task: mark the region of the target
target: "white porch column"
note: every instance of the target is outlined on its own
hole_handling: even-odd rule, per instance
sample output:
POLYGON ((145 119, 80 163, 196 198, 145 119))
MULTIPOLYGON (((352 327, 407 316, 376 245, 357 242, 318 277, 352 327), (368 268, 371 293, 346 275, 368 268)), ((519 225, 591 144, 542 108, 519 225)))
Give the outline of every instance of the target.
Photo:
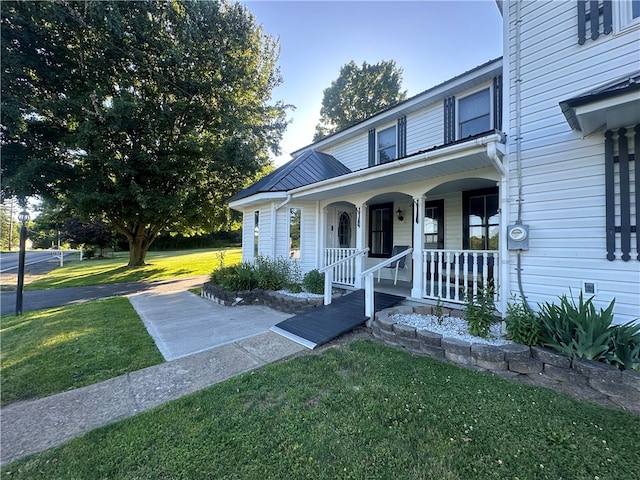
MULTIPOLYGON (((356 247, 359 252, 365 248, 366 248, 366 240, 367 224, 366 220, 368 217, 368 208, 366 204, 362 204, 356 207, 356 247)), ((365 262, 366 256, 361 256, 356 259, 355 266, 355 288, 363 288, 363 279, 361 278, 361 274, 365 269, 365 262)))
POLYGON ((413 197, 414 207, 412 222, 414 222, 413 237, 413 283, 411 292, 411 296, 415 298, 422 298, 424 287, 423 255, 425 204, 426 197, 423 195, 419 197, 413 197))

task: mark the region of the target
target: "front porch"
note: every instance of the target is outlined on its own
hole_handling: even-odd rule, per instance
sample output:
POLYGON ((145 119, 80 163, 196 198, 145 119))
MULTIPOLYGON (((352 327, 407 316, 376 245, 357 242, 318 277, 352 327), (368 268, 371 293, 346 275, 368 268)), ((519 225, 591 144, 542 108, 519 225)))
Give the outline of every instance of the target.
POLYGON ((373 289, 378 292, 403 296, 411 300, 425 301, 459 305, 465 302, 466 297, 478 294, 485 287, 493 288, 496 304, 499 299, 499 268, 494 267, 499 264, 499 254, 498 250, 456 250, 424 249, 417 251, 412 251, 405 256, 406 263, 403 267, 398 261, 379 261, 372 267, 367 270, 363 268, 371 262, 367 257, 368 250, 360 251, 354 248, 325 248, 323 271, 330 276, 332 285, 356 289, 365 287, 365 276, 370 275, 373 281, 373 289), (386 270, 384 277, 380 272, 386 270))

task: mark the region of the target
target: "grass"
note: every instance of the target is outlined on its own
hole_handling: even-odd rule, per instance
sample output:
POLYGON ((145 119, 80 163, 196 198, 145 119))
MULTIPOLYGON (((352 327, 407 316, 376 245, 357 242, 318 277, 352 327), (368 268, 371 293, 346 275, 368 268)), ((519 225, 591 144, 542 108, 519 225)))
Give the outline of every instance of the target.
POLYGON ((640 417, 574 400, 565 395, 504 380, 368 341, 360 341, 316 355, 302 356, 243 375, 138 416, 88 433, 62 446, 4 467, 1 473, 12 479, 66 478, 153 479, 281 479, 519 479, 634 479, 640 469, 640 417))
POLYGON ((0 373, 1 379, 1 404, 5 405, 14 401, 38 398, 102 381, 133 371, 163 362, 162 356, 127 298, 114 298, 104 300, 25 313, 21 316, 7 315, 2 317, 0 327, 2 341, 0 373))
POLYGON ((147 255, 146 266, 137 268, 127 268, 128 253, 119 253, 115 258, 107 259, 94 259, 81 262, 72 262, 61 268, 56 269, 25 286, 25 290, 35 290, 118 283, 158 280, 189 277, 210 274, 220 263, 219 256, 224 252, 224 265, 238 263, 241 259, 241 250, 238 248, 228 249, 201 250, 193 251, 151 252, 147 255))

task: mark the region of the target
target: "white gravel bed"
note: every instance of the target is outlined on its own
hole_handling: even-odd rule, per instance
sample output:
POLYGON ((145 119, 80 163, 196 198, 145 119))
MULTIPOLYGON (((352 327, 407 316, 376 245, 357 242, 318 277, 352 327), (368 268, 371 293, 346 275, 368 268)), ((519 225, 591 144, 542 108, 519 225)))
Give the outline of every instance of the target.
POLYGON ((441 324, 438 323, 438 317, 433 315, 411 314, 398 314, 390 317, 398 323, 415 327, 418 330, 427 330, 431 332, 440 334, 448 338, 455 338, 472 343, 480 343, 492 345, 503 345, 513 343, 511 341, 503 339, 501 333, 501 327, 500 323, 494 325, 490 328, 488 340, 468 333, 468 326, 465 320, 457 317, 451 317, 445 316, 441 324))
POLYGON ((322 298, 325 296, 321 294, 316 294, 307 292, 303 292, 295 293, 284 290, 278 290, 277 293, 278 293, 289 296, 299 298, 322 298))

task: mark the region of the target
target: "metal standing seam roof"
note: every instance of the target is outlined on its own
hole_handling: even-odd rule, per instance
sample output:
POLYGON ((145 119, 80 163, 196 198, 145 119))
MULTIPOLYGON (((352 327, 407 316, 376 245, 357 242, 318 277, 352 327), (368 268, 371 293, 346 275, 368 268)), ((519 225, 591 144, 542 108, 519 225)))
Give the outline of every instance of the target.
POLYGON ((623 77, 576 97, 561 102, 561 104, 565 104, 569 107, 576 107, 595 102, 596 101, 620 95, 632 91, 640 90, 640 70, 634 73, 623 77))
POLYGON ((236 201, 259 193, 276 192, 285 192, 297 188, 346 174, 352 171, 332 156, 313 150, 308 150, 290 162, 280 167, 270 174, 230 198, 228 202, 236 201))

